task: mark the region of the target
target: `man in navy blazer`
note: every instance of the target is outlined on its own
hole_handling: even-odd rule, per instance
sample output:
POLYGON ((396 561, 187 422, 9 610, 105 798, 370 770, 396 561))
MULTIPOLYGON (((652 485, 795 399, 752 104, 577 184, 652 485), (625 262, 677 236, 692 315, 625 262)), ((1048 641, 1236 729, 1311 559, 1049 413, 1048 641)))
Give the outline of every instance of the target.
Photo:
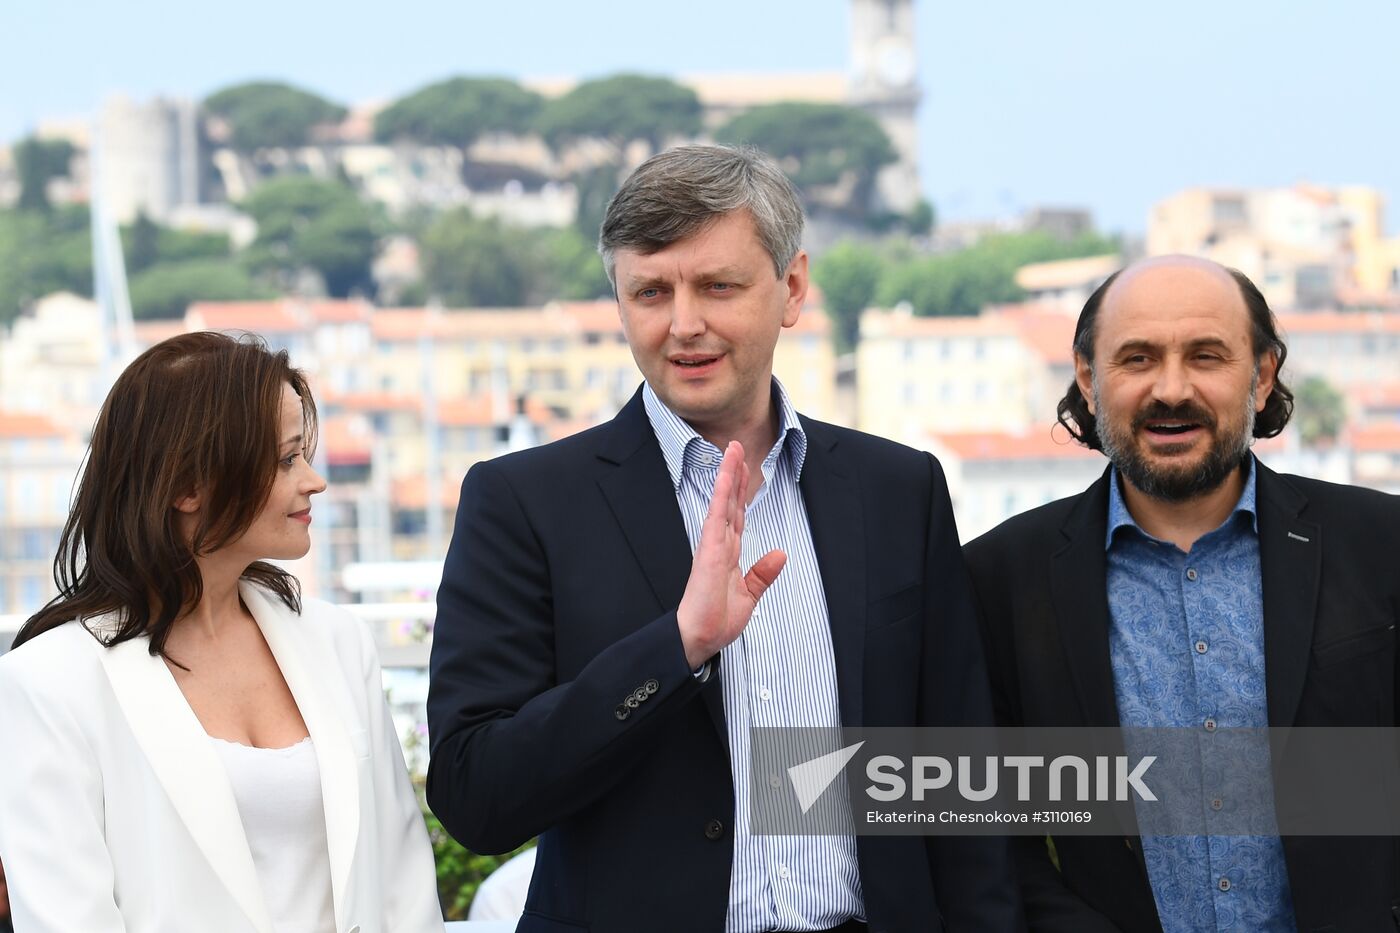
POLYGON ((646 384, 611 422, 558 442, 479 464, 466 476, 440 593, 431 668, 429 803, 452 835, 477 852, 504 852, 538 835, 540 853, 520 931, 1013 930, 1021 926, 1005 840, 990 838, 757 836, 748 829, 749 727, 757 725, 988 725, 993 714, 970 595, 942 470, 928 454, 797 415, 771 371, 777 335, 797 321, 809 285, 800 206, 792 186, 769 158, 747 148, 685 147, 658 154, 636 170, 609 205, 599 241, 627 339, 646 384))
MULTIPOLYGON (((1243 274, 1197 258, 1177 256, 1142 260, 1109 278, 1087 301, 1074 334, 1076 377, 1059 407, 1061 421, 1081 443, 1106 454, 1107 471, 1084 492, 1016 516, 966 546, 983 620, 998 720, 1007 727, 1168 727, 1206 739, 1218 729, 1394 727, 1400 719, 1396 628, 1400 621, 1400 497, 1274 472, 1250 453, 1252 438, 1276 436, 1290 420, 1294 398, 1280 377, 1288 353, 1264 296, 1243 274)), ((1061 835, 1017 838, 1012 845, 1030 927, 1044 933, 1155 933, 1181 931, 1393 931, 1400 927, 1400 840, 1383 836, 1233 836, 1223 832, 1208 836, 1061 835)), ((1202 783, 1202 814, 1242 812, 1238 794, 1202 783)), ((1287 773, 1298 755, 1273 746, 1275 773, 1287 773)), ((1275 808, 1273 780, 1250 789, 1275 808)), ((1294 787, 1292 809, 1312 803, 1294 787)))

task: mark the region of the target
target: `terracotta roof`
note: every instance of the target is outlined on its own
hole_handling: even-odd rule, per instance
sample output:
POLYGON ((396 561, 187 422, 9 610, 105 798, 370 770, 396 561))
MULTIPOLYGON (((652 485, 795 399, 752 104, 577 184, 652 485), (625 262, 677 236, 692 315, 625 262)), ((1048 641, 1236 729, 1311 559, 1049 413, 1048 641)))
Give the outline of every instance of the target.
POLYGON ((621 327, 617 303, 612 300, 587 302, 559 302, 551 305, 572 321, 578 330, 585 332, 620 333, 621 327))
MULTIPOLYGON (((441 425, 448 426, 490 426, 497 423, 495 415, 496 407, 494 397, 488 394, 463 397, 438 402, 438 418, 441 425)), ((538 425, 552 420, 553 416, 549 408, 540 401, 526 397, 526 413, 531 422, 538 425)), ((506 407, 507 419, 513 417, 516 409, 515 398, 506 407)))
POLYGON ((376 310, 371 319, 372 334, 377 341, 415 341, 426 331, 435 338, 552 337, 571 330, 569 319, 555 311, 536 309, 456 309, 439 311, 434 315, 424 308, 399 308, 376 310))
POLYGON ((962 460, 993 460, 1102 459, 1102 455, 1077 443, 1057 426, 1052 433, 1051 429, 1038 430, 1023 434, 996 432, 931 433, 929 437, 962 460))
POLYGON ((0 437, 13 438, 45 438, 64 437, 66 433, 51 421, 47 416, 29 413, 0 411, 0 437))
POLYGON ((999 316, 1013 324, 1024 343, 1045 361, 1052 364, 1070 364, 1073 360, 1073 337, 1077 319, 1060 310, 1034 304, 999 306, 988 310, 989 315, 999 316))
POLYGON ((1400 454, 1400 422, 1377 422, 1351 428, 1350 439, 1353 451, 1360 453, 1371 452, 1385 452, 1400 454))
POLYGON ((187 332, 184 320, 147 320, 133 322, 133 335, 138 346, 145 347, 150 347, 164 340, 187 332))
POLYGON ((974 316, 933 316, 921 317, 893 312, 875 311, 871 322, 876 329, 874 333, 880 336, 902 338, 942 338, 976 336, 1013 336, 1017 333, 1014 324, 1004 317, 992 315, 974 316))
POLYGON ((1364 408, 1385 408, 1400 407, 1400 382, 1388 382, 1357 385, 1353 386, 1348 393, 1352 402, 1364 408))
POLYGON ((186 328, 195 329, 225 331, 243 330, 261 334, 299 332, 305 330, 305 323, 299 319, 287 302, 278 300, 257 302, 197 302, 190 305, 185 316, 186 328))
MULTIPOLYGON (((393 481, 391 499, 394 507, 404 509, 425 509, 427 501, 427 479, 420 474, 393 481)), ((460 492, 460 483, 444 478, 440 485, 441 507, 455 509, 458 503, 460 492)))
POLYGON ((327 409, 340 409, 353 412, 406 411, 415 411, 421 408, 421 397, 417 395, 405 395, 382 392, 366 392, 338 394, 327 391, 322 394, 321 405, 327 409))
POLYGON ((556 420, 542 427, 543 442, 550 442, 562 439, 596 426, 599 422, 593 419, 580 418, 568 420, 556 420))
POLYGON ((312 320, 318 323, 352 323, 362 321, 368 321, 373 309, 367 302, 343 300, 327 300, 308 302, 304 307, 312 320))
POLYGON ((319 445, 324 452, 328 463, 340 465, 369 462, 371 453, 373 437, 372 430, 363 417, 358 415, 339 415, 322 419, 319 431, 319 445))

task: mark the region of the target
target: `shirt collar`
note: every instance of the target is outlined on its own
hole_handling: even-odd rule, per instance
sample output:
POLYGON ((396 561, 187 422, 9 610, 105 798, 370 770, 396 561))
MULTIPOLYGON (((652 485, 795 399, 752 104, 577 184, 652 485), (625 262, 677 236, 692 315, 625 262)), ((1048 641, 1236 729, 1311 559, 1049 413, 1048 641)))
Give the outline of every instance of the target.
MULTIPOLYGON (((1115 533, 1120 527, 1132 527, 1145 536, 1151 538, 1136 522, 1129 512, 1122 494, 1117 469, 1112 469, 1110 476, 1110 484, 1108 510, 1108 524, 1105 542, 1105 550, 1111 548, 1115 533)), ((1245 461, 1246 480, 1239 499, 1222 526, 1241 514, 1247 515, 1254 534, 1258 533, 1256 502, 1256 471, 1254 467, 1255 457, 1250 453, 1245 461)))
MULTIPOLYGON (((679 490, 685 469, 701 455, 714 456, 716 465, 721 452, 661 401, 648 383, 643 385, 644 407, 653 431, 660 445, 674 489, 679 490)), ((807 449, 807 438, 796 411, 780 381, 772 376, 772 393, 778 412, 778 434, 776 442, 765 458, 765 463, 774 462, 785 452, 791 459, 794 479, 800 480, 807 449)))

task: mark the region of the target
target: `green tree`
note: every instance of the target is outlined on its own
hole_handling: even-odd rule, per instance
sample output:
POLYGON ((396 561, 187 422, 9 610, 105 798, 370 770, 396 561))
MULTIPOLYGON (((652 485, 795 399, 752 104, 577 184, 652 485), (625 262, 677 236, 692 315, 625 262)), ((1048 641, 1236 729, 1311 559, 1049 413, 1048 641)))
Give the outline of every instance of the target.
POLYGON ((246 252, 245 260, 253 271, 274 277, 286 288, 304 268, 320 274, 329 295, 346 298, 353 290, 373 291, 371 269, 382 221, 375 210, 358 199, 354 191, 342 184, 297 176, 289 176, 270 180, 256 188, 242 206, 257 222, 258 234, 246 252))
POLYGON ((797 186, 807 192, 841 182, 849 176, 855 181, 850 212, 863 218, 867 213, 879 168, 897 160, 897 154, 887 135, 874 118, 864 111, 844 105, 797 102, 783 102, 755 107, 732 118, 715 133, 719 142, 754 145, 778 159, 797 186))
POLYGON ((619 187, 619 166, 615 164, 605 164, 578 173, 573 180, 577 193, 577 209, 573 227, 584 237, 594 242, 598 238, 608 203, 619 187))
POLYGON ((985 305, 1019 300, 1025 295, 1015 282, 1015 273, 1020 267, 1030 263, 1117 252, 1116 243, 1091 233, 1065 242, 1045 233, 1020 233, 984 237, 971 247, 954 253, 912 259, 894 264, 882 281, 877 293, 877 303, 887 306, 909 300, 917 315, 977 315, 985 305))
POLYGON ((132 224, 120 230, 127 275, 134 275, 160 262, 177 262, 194 259, 228 258, 231 254, 231 244, 227 234, 194 232, 161 227, 140 211, 132 224))
POLYGON ((511 307, 534 306, 556 299, 588 299, 606 296, 611 292, 603 268, 591 241, 574 230, 546 228, 526 229, 509 226, 494 218, 476 218, 465 208, 442 214, 422 235, 421 248, 425 293, 455 307, 511 307))
POLYGON ((928 236, 934 229, 937 218, 935 208, 928 200, 921 198, 910 211, 905 220, 909 232, 916 236, 928 236))
POLYGON ((92 295, 92 255, 89 216, 86 207, 73 206, 54 209, 46 212, 13 210, 0 212, 0 325, 6 325, 25 308, 40 298, 57 291, 69 291, 86 296, 92 295))
POLYGON ((870 247, 845 240, 824 253, 813 265, 813 278, 821 288, 825 309, 835 325, 835 340, 838 353, 854 350, 859 340, 859 325, 861 313, 871 304, 881 277, 881 260, 870 247))
POLYGON ((159 259, 159 241, 160 227, 143 211, 139 211, 131 225, 121 230, 122 246, 127 275, 134 275, 156 263, 159 259))
POLYGON ((701 104, 694 91, 666 78, 629 74, 620 74, 583 82, 568 92, 546 103, 537 121, 537 129, 551 146, 557 149, 576 139, 589 138, 608 140, 620 149, 631 140, 646 140, 653 151, 659 150, 670 137, 693 136, 701 129, 701 104))
POLYGON ((494 856, 476 854, 463 847, 450 836, 437 818, 419 799, 435 860, 437 887, 445 918, 450 921, 464 920, 480 885, 490 874, 513 857, 533 847, 534 840, 511 852, 494 856))
POLYGON ((257 285, 244 268, 231 259, 192 259, 178 262, 158 263, 130 277, 129 286, 133 316, 139 319, 170 319, 182 317, 188 306, 195 301, 220 301, 270 298, 274 293, 257 285))
POLYGON ((425 232, 420 245, 423 273, 430 294, 451 307, 509 307, 524 305, 531 269, 530 255, 518 232, 504 226, 496 219, 477 219, 464 207, 442 214, 425 232))
POLYGON ((501 78, 456 77, 426 86, 396 101, 378 114, 375 120, 375 136, 382 141, 411 140, 423 144, 446 145, 467 148, 483 134, 491 132, 526 133, 543 105, 543 97, 513 81, 501 78))
POLYGON ((14 145, 13 154, 21 187, 18 207, 23 210, 46 211, 50 208, 47 193, 48 182, 53 178, 67 176, 74 148, 67 140, 43 140, 36 137, 31 137, 14 145))
POLYGON ((346 112, 345 108, 313 93, 280 82, 258 81, 235 85, 212 94, 204 102, 205 111, 226 119, 231 129, 231 145, 240 151, 251 152, 259 149, 295 147, 307 144, 313 127, 342 119, 346 112))
POLYGON ((584 300, 610 297, 611 287, 593 239, 585 237, 572 228, 561 229, 540 229, 533 232, 533 244, 532 259, 536 269, 535 281, 539 284, 531 291, 532 303, 558 299, 567 300, 584 300))
POLYGON ((1346 405, 1344 396, 1324 379, 1317 376, 1308 376, 1296 387, 1294 422, 1297 426, 1302 443, 1306 446, 1313 447, 1333 443, 1340 434, 1346 422, 1346 405))

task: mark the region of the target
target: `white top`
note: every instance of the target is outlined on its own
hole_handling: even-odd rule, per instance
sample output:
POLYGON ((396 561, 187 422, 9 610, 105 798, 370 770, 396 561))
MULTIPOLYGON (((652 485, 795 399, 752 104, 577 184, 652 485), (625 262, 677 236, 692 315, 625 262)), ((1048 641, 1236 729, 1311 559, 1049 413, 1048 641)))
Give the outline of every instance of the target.
POLYGON ((309 736, 296 745, 279 749, 256 748, 212 738, 228 776, 275 932, 280 933, 336 933, 330 862, 319 770, 313 742, 309 736))
POLYGON ((471 902, 467 918, 470 921, 518 921, 523 913, 536 861, 537 849, 532 847, 508 860, 483 880, 471 902))

